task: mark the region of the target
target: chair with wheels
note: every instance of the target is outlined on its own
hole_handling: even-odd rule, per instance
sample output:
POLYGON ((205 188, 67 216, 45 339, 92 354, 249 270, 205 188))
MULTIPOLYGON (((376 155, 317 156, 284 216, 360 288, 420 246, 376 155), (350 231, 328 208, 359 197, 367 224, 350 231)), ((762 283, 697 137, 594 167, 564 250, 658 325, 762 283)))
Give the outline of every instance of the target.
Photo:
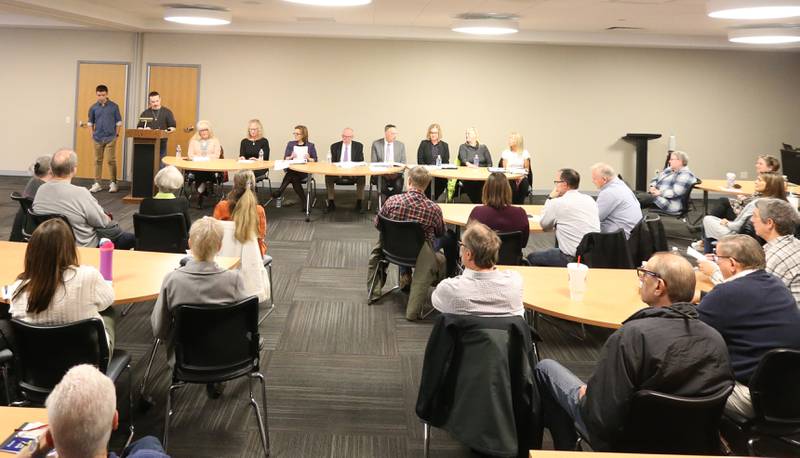
POLYGON ((133 389, 131 364, 131 357, 127 352, 117 349, 110 356, 103 321, 98 318, 91 318, 72 323, 60 325, 37 325, 14 319, 11 322, 17 344, 14 353, 18 366, 19 387, 25 399, 20 405, 43 405, 47 397, 66 372, 73 366, 81 364, 92 364, 116 383, 124 369, 128 371, 129 393, 129 442, 134 433, 133 410, 133 389))
POLYGON ((630 269, 635 268, 623 228, 618 230, 610 233, 592 232, 585 235, 576 250, 576 256, 580 256, 582 263, 594 268, 607 268, 630 269))
POLYGON ((185 253, 188 246, 188 231, 184 215, 180 213, 161 215, 143 215, 136 212, 133 217, 137 251, 146 251, 176 253, 185 253))
POLYGON ((522 234, 519 230, 514 232, 498 233, 497 234, 500 239, 501 243, 498 255, 498 265, 524 265, 528 263, 523 256, 522 251, 522 234))
MULTIPOLYGON (((425 242, 425 235, 421 225, 417 222, 411 221, 395 221, 378 214, 378 228, 382 245, 383 256, 375 270, 370 281, 368 296, 370 296, 376 283, 379 271, 390 264, 394 264, 398 266, 411 268, 415 267, 417 258, 425 242)), ((373 303, 401 287, 397 285, 388 291, 375 298, 369 298, 369 304, 373 303)))
POLYGON ((165 451, 168 446, 170 420, 173 408, 173 392, 189 384, 208 384, 225 382, 242 377, 248 377, 249 401, 254 410, 265 456, 270 456, 266 389, 264 377, 260 370, 258 318, 258 298, 250 297, 238 303, 229 305, 209 304, 178 305, 174 311, 174 343, 175 361, 166 400, 163 444, 165 451), (255 377, 261 383, 263 414, 253 395, 252 381, 255 377))

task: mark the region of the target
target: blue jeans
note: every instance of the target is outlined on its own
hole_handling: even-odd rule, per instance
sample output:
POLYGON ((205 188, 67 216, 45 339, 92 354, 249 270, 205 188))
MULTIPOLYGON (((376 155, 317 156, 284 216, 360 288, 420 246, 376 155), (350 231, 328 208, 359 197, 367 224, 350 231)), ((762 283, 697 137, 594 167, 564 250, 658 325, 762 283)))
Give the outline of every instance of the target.
POLYGON ((554 248, 550 249, 530 253, 527 258, 531 266, 565 267, 571 262, 574 262, 573 257, 570 256, 561 252, 559 248, 554 248))
MULTIPOLYGON (((141 438, 133 442, 123 451, 122 456, 123 458, 128 457, 135 458, 139 457, 144 458, 168 458, 158 438, 149 435, 141 438)), ((110 453, 109 456, 113 456, 110 453)))
POLYGON ((576 427, 586 437, 586 428, 581 417, 579 392, 584 383, 570 371, 554 360, 546 359, 536 364, 535 375, 537 384, 542 400, 543 425, 550 430, 555 450, 574 450, 577 439, 576 427))

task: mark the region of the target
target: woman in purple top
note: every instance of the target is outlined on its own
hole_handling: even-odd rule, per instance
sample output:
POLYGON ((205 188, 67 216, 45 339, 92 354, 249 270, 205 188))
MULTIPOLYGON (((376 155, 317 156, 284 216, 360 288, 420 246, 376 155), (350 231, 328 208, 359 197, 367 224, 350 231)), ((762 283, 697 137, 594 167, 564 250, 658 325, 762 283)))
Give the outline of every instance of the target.
POLYGON ((522 248, 527 245, 530 229, 527 214, 523 208, 512 205, 512 190, 506 177, 503 173, 495 172, 490 174, 483 188, 482 197, 482 205, 476 206, 470 214, 468 220, 477 220, 492 229, 500 233, 504 233, 520 231, 522 235, 522 248))
MULTIPOLYGON (((295 140, 287 143, 284 156, 284 160, 301 159, 304 154, 308 162, 313 162, 317 161, 317 153, 313 143, 308 142, 308 131, 306 126, 302 125, 298 125, 294 127, 293 135, 295 140), (307 147, 307 154, 296 151, 296 147, 307 147)), ((301 207, 305 212, 305 193, 302 186, 302 181, 306 178, 308 174, 286 169, 284 177, 280 187, 278 191, 273 192, 273 198, 280 198, 287 187, 290 183, 301 201, 301 207)))

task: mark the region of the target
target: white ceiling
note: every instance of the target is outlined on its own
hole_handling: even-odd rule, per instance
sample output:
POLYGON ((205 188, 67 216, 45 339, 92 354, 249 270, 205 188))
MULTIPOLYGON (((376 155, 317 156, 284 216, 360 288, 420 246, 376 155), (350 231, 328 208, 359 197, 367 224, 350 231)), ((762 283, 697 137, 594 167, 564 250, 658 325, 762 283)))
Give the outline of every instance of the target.
POLYGON ((97 29, 149 32, 191 32, 266 35, 441 40, 488 40, 459 34, 449 30, 455 16, 465 13, 507 13, 519 16, 520 33, 490 40, 520 43, 542 43, 695 48, 738 48, 748 47, 727 42, 727 28, 743 24, 737 21, 712 19, 706 15, 705 0, 374 0, 370 5, 346 8, 328 8, 297 5, 278 0, 200 0, 200 4, 187 0, 58 0, 0 0, 0 26, 97 29), (168 23, 162 19, 164 5, 199 5, 221 7, 230 10, 233 16, 232 25, 212 28, 200 28, 168 23), (636 27, 642 30, 606 30, 610 27, 636 27))

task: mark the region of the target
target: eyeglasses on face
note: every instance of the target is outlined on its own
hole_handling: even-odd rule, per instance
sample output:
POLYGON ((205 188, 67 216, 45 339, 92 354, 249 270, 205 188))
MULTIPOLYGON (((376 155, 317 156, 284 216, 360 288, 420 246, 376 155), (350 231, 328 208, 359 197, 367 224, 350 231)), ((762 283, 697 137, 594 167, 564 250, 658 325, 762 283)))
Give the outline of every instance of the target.
POLYGON ((736 261, 736 260, 733 256, 729 256, 713 254, 712 257, 712 258, 714 262, 718 262, 721 259, 730 259, 736 261))
POLYGON ((563 183, 566 181, 562 180, 554 180, 553 183, 556 184, 563 183))
POLYGON ((658 273, 639 267, 641 268, 636 268, 636 273, 637 271, 638 278, 642 279, 646 276, 650 276, 657 279, 662 279, 662 278, 658 273))

